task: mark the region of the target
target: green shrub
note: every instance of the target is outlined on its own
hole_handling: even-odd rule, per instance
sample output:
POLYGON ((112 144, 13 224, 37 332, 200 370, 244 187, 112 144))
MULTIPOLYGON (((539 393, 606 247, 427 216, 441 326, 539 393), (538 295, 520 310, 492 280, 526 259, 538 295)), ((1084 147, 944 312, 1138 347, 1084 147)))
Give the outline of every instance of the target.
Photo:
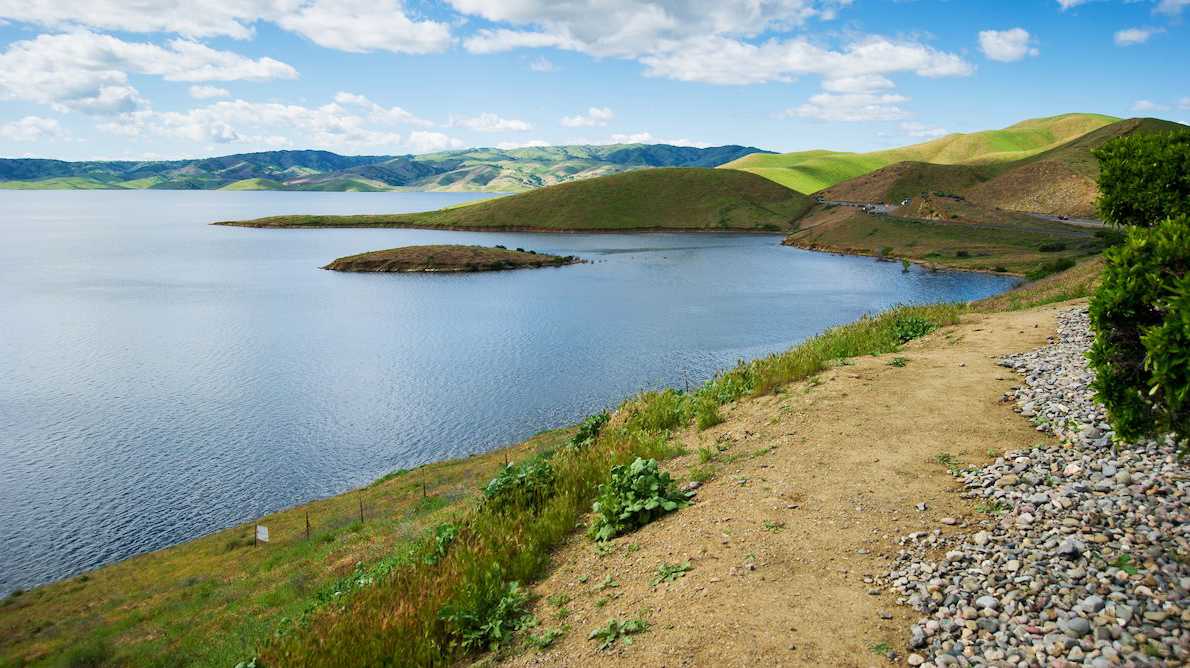
POLYGON ((594 442, 602 430, 611 418, 606 410, 586 418, 581 424, 571 440, 571 444, 576 447, 584 447, 594 442))
POLYGON ((907 315, 899 318, 894 321, 893 326, 894 334, 900 342, 904 343, 926 335, 933 331, 936 327, 933 323, 925 318, 914 315, 907 315))
POLYGON ((668 389, 658 392, 646 392, 641 395, 630 418, 625 423, 630 430, 639 430, 647 432, 661 432, 687 425, 690 418, 690 407, 689 396, 672 389, 668 389))
POLYGON ((460 529, 457 525, 450 523, 444 523, 439 525, 434 529, 430 554, 425 557, 425 563, 428 565, 435 565, 445 557, 450 546, 454 542, 458 535, 460 529))
POLYGON ((538 456, 517 464, 508 464, 483 488, 483 504, 485 508, 497 512, 509 512, 522 509, 538 509, 552 494, 555 481, 554 471, 546 456, 538 456))
POLYGON ((1182 131, 1174 133, 1152 134, 1136 134, 1111 140, 1093 152, 1100 166, 1098 210, 1104 221, 1115 225, 1149 227, 1168 218, 1190 215, 1190 132, 1182 131))
POLYGON ((589 534, 597 540, 604 541, 634 530, 649 523, 660 516, 688 505, 688 495, 679 491, 667 472, 660 470, 656 459, 643 459, 638 457, 631 464, 612 467, 609 482, 600 485, 597 499, 592 508, 595 515, 589 534))
POLYGON ((721 423, 725 420, 719 412, 719 404, 709 397, 702 397, 697 400, 695 411, 696 426, 700 432, 721 423))
POLYGON ((1062 272, 1075 266, 1075 261, 1070 258, 1057 258, 1057 259, 1039 264, 1036 268, 1026 273, 1026 278, 1031 281, 1035 281, 1050 275, 1062 272))
POLYGON ((1190 258, 1190 215, 1162 222, 1152 229, 1130 229, 1124 244, 1106 251, 1106 265, 1100 286, 1091 301, 1090 316, 1096 336, 1088 357, 1097 377, 1092 385, 1104 405, 1117 435, 1129 441, 1171 432, 1181 440, 1190 436, 1190 258))
POLYGON ((597 628, 590 633, 589 640, 601 640, 600 650, 610 649, 619 640, 625 645, 630 645, 634 642, 630 636, 645 632, 648 628, 647 622, 639 619, 622 621, 611 618, 605 626, 597 628))
POLYGON ((529 599, 528 594, 522 590, 517 582, 503 582, 500 568, 494 568, 476 582, 467 585, 456 600, 444 607, 439 617, 450 629, 452 642, 467 653, 483 649, 494 650, 511 637, 527 616, 526 610, 529 599))
POLYGON ((1067 250, 1067 245, 1062 242, 1047 242, 1039 245, 1038 250, 1043 253, 1059 252, 1067 250))

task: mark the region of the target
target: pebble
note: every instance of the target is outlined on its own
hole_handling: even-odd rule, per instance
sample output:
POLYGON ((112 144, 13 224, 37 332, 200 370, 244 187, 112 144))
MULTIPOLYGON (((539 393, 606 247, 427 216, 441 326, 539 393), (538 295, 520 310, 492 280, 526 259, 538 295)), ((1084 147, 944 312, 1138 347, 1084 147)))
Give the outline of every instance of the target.
POLYGON ((1170 439, 1118 445, 1101 405, 1095 402, 1085 355, 1093 339, 1085 307, 1058 313, 1059 336, 1040 349, 1004 358, 1000 363, 1020 375, 1022 383, 1007 395, 1021 415, 1061 442, 1003 454, 986 466, 957 473, 966 499, 999 512, 966 521, 976 533, 917 532, 903 538, 891 570, 875 580, 924 615, 909 630, 909 666, 1011 666, 1019 668, 1050 666, 1144 666, 1158 668, 1190 665, 1190 561, 1176 557, 1190 551, 1190 475, 1170 439))

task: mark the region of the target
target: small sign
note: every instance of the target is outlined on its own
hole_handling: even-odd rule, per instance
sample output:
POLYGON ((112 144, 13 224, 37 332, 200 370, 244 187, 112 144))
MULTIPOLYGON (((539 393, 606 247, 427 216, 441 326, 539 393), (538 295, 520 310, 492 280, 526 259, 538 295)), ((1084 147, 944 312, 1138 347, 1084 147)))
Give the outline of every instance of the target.
POLYGON ((262 542, 266 543, 269 542, 269 531, 267 527, 260 525, 256 525, 256 539, 258 542, 262 542))

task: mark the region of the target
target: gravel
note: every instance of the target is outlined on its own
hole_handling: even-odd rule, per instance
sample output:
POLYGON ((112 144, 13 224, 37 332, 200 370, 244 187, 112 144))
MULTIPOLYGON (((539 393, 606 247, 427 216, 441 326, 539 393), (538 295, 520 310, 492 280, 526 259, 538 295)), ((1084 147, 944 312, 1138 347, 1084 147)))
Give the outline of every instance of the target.
POLYGON ((1024 384, 1005 396, 1021 414, 1062 443, 1006 453, 989 465, 957 472, 968 497, 987 515, 968 533, 917 532, 904 538, 890 573, 876 583, 899 593, 899 600, 925 615, 909 629, 910 664, 930 668, 942 666, 1184 666, 1190 661, 1190 519, 1186 506, 1190 477, 1171 440, 1116 445, 1102 407, 1094 401, 1085 354, 1092 340, 1085 308, 1059 314, 1059 338, 1038 350, 1005 358, 1000 363, 1024 377, 1024 384))

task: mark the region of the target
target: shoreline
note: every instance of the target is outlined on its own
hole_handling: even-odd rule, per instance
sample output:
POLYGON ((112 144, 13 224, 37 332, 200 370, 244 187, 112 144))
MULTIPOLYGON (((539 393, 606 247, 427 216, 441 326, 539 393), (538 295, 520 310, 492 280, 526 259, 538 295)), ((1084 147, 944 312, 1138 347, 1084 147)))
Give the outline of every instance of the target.
MULTIPOLYGON (((940 269, 1018 278, 1026 278, 1024 273, 1009 271, 997 271, 986 269, 961 266, 943 262, 934 262, 893 254, 885 256, 889 262, 905 260, 931 271, 940 269)), ((802 250, 814 252, 821 252, 847 256, 872 258, 879 262, 881 260, 880 256, 865 249, 853 248, 837 248, 815 244, 803 244, 796 241, 791 241, 787 239, 782 241, 781 245, 802 250)))
POLYGON ((306 229, 400 229, 457 232, 525 233, 564 234, 651 234, 664 233, 685 234, 689 233, 708 234, 738 234, 784 236, 789 233, 778 230, 767 230, 740 228, 729 228, 721 229, 699 228, 645 227, 623 229, 609 228, 576 229, 568 228, 553 228, 525 226, 437 226, 397 223, 319 224, 276 225, 247 221, 216 221, 207 224, 211 226, 257 229, 295 230, 306 229))

